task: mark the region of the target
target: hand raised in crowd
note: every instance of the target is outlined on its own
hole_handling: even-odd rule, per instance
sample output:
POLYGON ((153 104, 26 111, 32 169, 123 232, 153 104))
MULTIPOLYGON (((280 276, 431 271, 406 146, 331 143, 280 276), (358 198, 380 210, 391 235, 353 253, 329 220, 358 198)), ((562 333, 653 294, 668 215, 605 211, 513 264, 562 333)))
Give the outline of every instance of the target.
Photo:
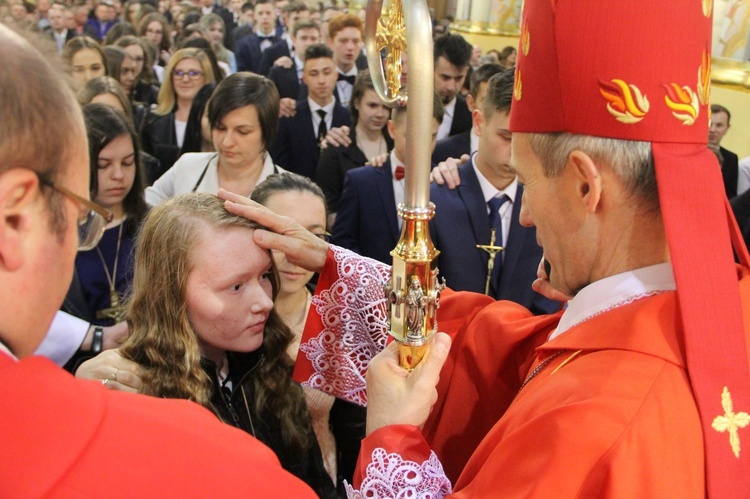
POLYGON ((269 209, 243 196, 232 193, 223 189, 219 189, 218 197, 226 201, 225 206, 229 212, 256 222, 268 229, 256 229, 253 236, 255 243, 265 249, 277 250, 285 254, 288 261, 293 264, 313 272, 319 272, 324 266, 326 260, 329 244, 318 237, 291 218, 278 215, 269 209))
POLYGON ((436 386, 439 380, 440 372, 450 350, 451 340, 446 333, 438 333, 430 341, 428 351, 420 364, 410 372, 399 366, 398 342, 392 342, 380 353, 371 360, 366 375, 368 400, 366 430, 367 435, 383 427, 398 424, 414 425, 421 428, 427 419, 437 398, 436 386))
POLYGON ((104 351, 95 357, 81 364, 74 374, 78 378, 96 380, 100 382, 106 387, 110 389, 128 392, 138 393, 141 389, 143 385, 142 378, 142 367, 136 363, 122 357, 117 349, 113 349, 104 351))
POLYGON ((274 66, 278 66, 284 68, 288 68, 286 69, 293 67, 294 63, 290 57, 288 56, 282 56, 275 60, 273 64, 274 66))
POLYGON ((381 154, 371 157, 365 165, 374 167, 379 168, 383 166, 389 158, 389 153, 381 153, 381 154))
POLYGON ((279 102, 280 104, 280 114, 279 112, 280 117, 291 117, 295 116, 296 112, 296 100, 289 98, 281 98, 279 102))
POLYGON ((332 127, 327 133, 326 137, 321 143, 321 148, 324 149, 329 146, 338 147, 338 146, 347 147, 351 144, 350 131, 350 127, 344 125, 340 127, 332 127))
POLYGON ((449 189, 453 190, 461 184, 458 168, 460 166, 470 159, 470 155, 464 154, 459 159, 449 158, 445 161, 440 163, 431 170, 430 177, 431 182, 434 182, 440 185, 446 184, 449 189))
POLYGON ((539 264, 537 275, 538 278, 532 283, 532 289, 536 292, 545 297, 552 300, 563 302, 569 301, 573 297, 563 293, 555 288, 553 286, 549 279, 548 271, 546 265, 546 261, 543 257, 539 264))

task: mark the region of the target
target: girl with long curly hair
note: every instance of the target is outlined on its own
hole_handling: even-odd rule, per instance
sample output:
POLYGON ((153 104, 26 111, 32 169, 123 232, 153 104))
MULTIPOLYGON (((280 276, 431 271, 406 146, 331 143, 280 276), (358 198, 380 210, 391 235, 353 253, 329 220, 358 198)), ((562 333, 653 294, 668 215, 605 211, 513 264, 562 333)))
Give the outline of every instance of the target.
POLYGON ((222 201, 212 194, 192 193, 175 197, 154 208, 147 217, 137 242, 133 291, 128 312, 130 335, 121 348, 121 355, 143 366, 143 393, 154 396, 192 400, 212 410, 220 419, 253 435, 274 450, 284 468, 304 480, 322 497, 335 497, 334 485, 326 473, 301 388, 291 380, 292 362, 286 352, 293 336, 273 309, 273 301, 279 290, 278 275, 269 252, 256 245, 253 239, 255 223, 226 212, 222 201))

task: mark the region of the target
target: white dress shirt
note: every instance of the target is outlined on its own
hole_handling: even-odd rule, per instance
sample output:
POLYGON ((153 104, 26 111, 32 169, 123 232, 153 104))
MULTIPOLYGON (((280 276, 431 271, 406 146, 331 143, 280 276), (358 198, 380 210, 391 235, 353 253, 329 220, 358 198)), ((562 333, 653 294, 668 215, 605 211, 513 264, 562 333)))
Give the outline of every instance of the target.
POLYGON ((739 161, 738 168, 737 195, 741 194, 750 189, 750 156, 743 158, 739 161))
MULTIPOLYGON (((496 189, 477 168, 475 161, 475 153, 472 157, 472 164, 483 194, 488 217, 490 208, 487 204, 491 198, 507 195, 509 199, 500 207, 499 212, 502 224, 502 239, 496 241, 496 245, 503 246, 507 245, 509 230, 512 220, 513 206, 517 196, 518 184, 517 178, 512 181, 505 189, 501 190, 496 189)), ((504 261, 505 251, 501 253, 504 261)))
POLYGON ((573 299, 569 301, 557 327, 550 336, 551 340, 577 325, 597 315, 640 299, 676 289, 671 263, 663 263, 614 275, 592 283, 581 289, 573 299))
POLYGON ((73 356, 80 347, 88 331, 90 324, 86 321, 78 318, 62 311, 57 311, 45 337, 34 353, 34 355, 45 356, 59 366, 64 366, 73 356))
MULTIPOLYGON (((353 90, 353 86, 346 81, 342 80, 337 82, 338 96, 342 106, 347 107, 349 106, 349 104, 353 90)), ((357 76, 359 72, 355 64, 349 71, 345 72, 339 69, 338 68, 338 73, 347 76, 357 76)))
POLYGON ((443 120, 438 129, 437 136, 437 140, 441 140, 449 136, 455 110, 457 99, 455 96, 449 103, 444 106, 444 115, 443 120))
MULTIPOLYGON (((330 131, 332 126, 333 112, 335 105, 335 98, 331 97, 331 101, 323 107, 314 102, 312 98, 308 97, 308 103, 310 107, 312 116, 313 132, 317 138, 318 128, 322 119, 316 111, 323 109, 326 113, 325 117, 326 129, 330 131)), ((320 141, 322 138, 318 138, 320 141)))

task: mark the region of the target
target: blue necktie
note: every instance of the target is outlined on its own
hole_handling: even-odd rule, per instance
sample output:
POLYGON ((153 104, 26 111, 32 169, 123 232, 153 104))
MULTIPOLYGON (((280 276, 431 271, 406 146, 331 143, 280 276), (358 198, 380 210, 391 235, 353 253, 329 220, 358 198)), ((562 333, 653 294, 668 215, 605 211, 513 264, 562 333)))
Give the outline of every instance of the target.
MULTIPOLYGON (((510 200, 506 193, 500 196, 491 198, 487 203, 489 210, 489 221, 490 229, 495 231, 495 246, 504 246, 502 223, 502 219, 499 212, 501 207, 510 200)), ((503 252, 498 252, 495 256, 495 261, 492 273, 491 282, 491 290, 494 297, 499 289, 500 278, 503 264, 503 252)))

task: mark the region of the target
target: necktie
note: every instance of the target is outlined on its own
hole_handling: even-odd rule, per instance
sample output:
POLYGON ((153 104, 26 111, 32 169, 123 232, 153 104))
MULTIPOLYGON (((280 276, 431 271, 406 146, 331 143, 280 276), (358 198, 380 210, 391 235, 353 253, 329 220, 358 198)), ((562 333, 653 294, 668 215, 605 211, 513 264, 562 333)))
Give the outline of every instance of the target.
POLYGON ((353 86, 356 80, 356 75, 346 75, 339 73, 337 81, 345 81, 349 83, 349 84, 353 86))
MULTIPOLYGON (((489 221, 490 229, 495 231, 495 246, 503 246, 503 238, 502 219, 499 212, 500 208, 511 199, 505 193, 501 196, 492 198, 486 203, 489 207, 489 221)), ((494 297, 499 289, 500 277, 503 263, 502 252, 498 252, 495 256, 495 261, 491 281, 491 288, 494 297)))
POLYGON ((326 110, 320 109, 315 112, 320 116, 320 122, 318 128, 318 133, 317 138, 319 143, 324 140, 327 134, 327 128, 325 120, 326 114, 326 110))
POLYGON ((401 180, 404 178, 405 174, 405 167, 403 166, 397 166, 395 170, 394 176, 396 180, 401 180))

